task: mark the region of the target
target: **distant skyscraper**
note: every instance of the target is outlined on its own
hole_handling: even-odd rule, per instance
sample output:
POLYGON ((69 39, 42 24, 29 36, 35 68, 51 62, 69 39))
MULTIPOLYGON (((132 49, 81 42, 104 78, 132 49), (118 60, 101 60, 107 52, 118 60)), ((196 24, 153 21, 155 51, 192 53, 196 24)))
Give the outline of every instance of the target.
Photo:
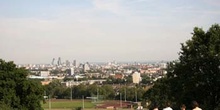
POLYGON ((70 63, 67 59, 66 62, 66 66, 68 66, 69 68, 70 64, 70 63))
POLYGON ((59 67, 60 64, 61 66, 61 58, 59 56, 58 61, 57 63, 59 67))
POLYGON ((54 65, 55 58, 54 57, 51 64, 54 65))
POLYGON ((77 64, 75 63, 77 63, 75 59, 73 62, 73 66, 77 67, 76 66, 77 64))

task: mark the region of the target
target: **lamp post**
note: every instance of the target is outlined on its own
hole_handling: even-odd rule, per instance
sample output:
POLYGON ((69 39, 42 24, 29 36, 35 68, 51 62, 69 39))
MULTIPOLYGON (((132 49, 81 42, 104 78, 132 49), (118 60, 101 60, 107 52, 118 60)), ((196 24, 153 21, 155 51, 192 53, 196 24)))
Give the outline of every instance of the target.
POLYGON ((71 87, 71 91, 70 96, 72 102, 72 85, 71 87))
POLYGON ((72 102, 72 80, 70 83, 71 92, 70 90, 70 98, 72 102))
POLYGON ((125 78, 124 82, 125 80, 124 85, 125 83, 124 91, 124 95, 125 93, 124 97, 125 103, 126 101, 126 82, 127 80, 125 78))
POLYGON ((135 100, 137 103, 137 91, 135 87, 135 100))
POLYGON ((122 96, 120 92, 120 106, 122 109, 122 96))
POLYGON ((98 97, 99 96, 98 89, 98 84, 97 86, 97 103, 99 98, 98 97))
POLYGON ((125 91, 125 97, 124 95, 125 101, 126 103, 126 83, 125 85, 125 89, 124 93, 125 91))
POLYGON ((51 98, 49 93, 48 97, 49 101, 49 110, 51 110, 51 98))
POLYGON ((82 106, 83 110, 84 110, 84 94, 82 97, 82 105, 83 107, 82 106))

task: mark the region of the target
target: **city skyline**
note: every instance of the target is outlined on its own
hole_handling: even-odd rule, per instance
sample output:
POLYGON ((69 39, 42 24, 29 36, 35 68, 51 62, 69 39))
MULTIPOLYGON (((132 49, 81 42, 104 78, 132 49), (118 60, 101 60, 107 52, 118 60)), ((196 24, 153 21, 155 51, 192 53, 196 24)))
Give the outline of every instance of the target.
POLYGON ((19 1, 8 0, 4 1, 0 0, 0 58, 20 64, 35 63, 50 63, 53 58, 61 57, 62 59, 71 61, 76 60, 82 62, 106 62, 115 60, 116 61, 169 61, 176 60, 180 51, 181 44, 192 37, 191 33, 195 26, 201 27, 206 31, 213 23, 220 23, 220 2, 217 0, 191 0, 177 1, 173 0, 169 1, 156 0, 74 0, 76 1, 68 0, 52 0, 30 1, 23 0, 19 1))

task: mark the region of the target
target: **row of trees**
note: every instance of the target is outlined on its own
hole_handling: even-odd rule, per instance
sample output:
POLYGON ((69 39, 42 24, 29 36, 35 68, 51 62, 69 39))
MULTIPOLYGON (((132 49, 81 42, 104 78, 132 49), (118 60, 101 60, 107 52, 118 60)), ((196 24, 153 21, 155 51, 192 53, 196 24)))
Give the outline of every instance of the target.
POLYGON ((45 86, 45 95, 49 95, 53 98, 62 99, 70 99, 72 95, 73 100, 74 99, 79 99, 83 97, 81 96, 88 97, 97 97, 97 94, 100 99, 112 99, 119 100, 120 98, 120 93, 122 98, 127 100, 130 101, 138 101, 142 100, 145 90, 140 86, 129 87, 131 86, 121 85, 122 86, 116 85, 114 86, 106 84, 102 85, 92 84, 94 85, 85 85, 81 84, 77 86, 69 87, 67 87, 63 86, 59 80, 54 80, 54 81, 50 83, 51 84, 45 86), (134 95, 137 94, 137 97, 134 95))
POLYGON ((173 103, 173 108, 176 104, 176 107, 182 103, 186 104, 190 108, 190 102, 194 100, 198 101, 203 109, 208 110, 215 110, 220 109, 220 68, 220 26, 217 24, 211 26, 207 32, 203 31, 203 29, 199 28, 194 28, 192 39, 185 42, 187 43, 182 44, 181 52, 178 54, 180 55, 178 60, 173 62, 169 63, 167 70, 168 73, 166 77, 158 81, 154 84, 153 88, 146 92, 144 96, 146 100, 151 102, 151 104, 158 103, 162 108, 167 101, 173 103))

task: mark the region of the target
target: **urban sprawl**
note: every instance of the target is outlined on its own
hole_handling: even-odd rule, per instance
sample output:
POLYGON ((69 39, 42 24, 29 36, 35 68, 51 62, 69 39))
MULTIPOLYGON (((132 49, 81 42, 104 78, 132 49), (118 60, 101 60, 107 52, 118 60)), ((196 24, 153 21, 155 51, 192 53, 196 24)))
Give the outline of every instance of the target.
POLYGON ((95 84, 93 83, 101 84, 105 83, 112 84, 122 83, 139 84, 147 84, 147 85, 151 84, 155 81, 163 77, 166 73, 165 69, 167 64, 163 61, 159 62, 147 62, 145 63, 141 62, 141 63, 137 62, 123 63, 118 63, 115 61, 104 63, 90 63, 88 62, 84 63, 80 63, 75 60, 71 62, 67 60, 65 62, 61 62, 60 56, 56 62, 55 57, 52 61, 51 64, 26 64, 20 65, 22 64, 16 65, 19 67, 23 67, 30 71, 30 75, 28 77, 32 79, 42 79, 41 81, 42 85, 46 85, 50 83, 52 80, 57 79, 61 80, 63 85, 69 87, 76 85, 83 84, 95 84))

